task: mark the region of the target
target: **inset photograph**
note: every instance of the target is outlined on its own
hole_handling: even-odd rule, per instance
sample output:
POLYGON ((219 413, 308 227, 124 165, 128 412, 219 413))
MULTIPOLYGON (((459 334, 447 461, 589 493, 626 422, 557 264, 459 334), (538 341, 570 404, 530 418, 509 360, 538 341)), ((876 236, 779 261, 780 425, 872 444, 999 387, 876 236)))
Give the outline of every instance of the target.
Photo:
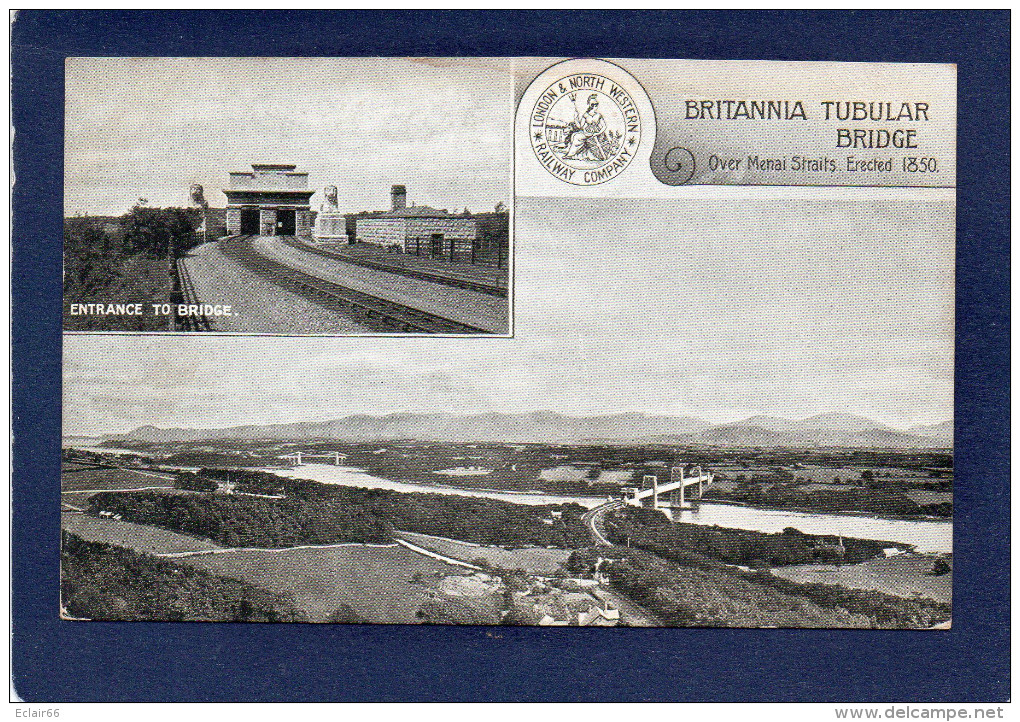
POLYGON ((511 157, 512 81, 508 61, 498 59, 280 58, 68 58, 66 68, 64 275, 64 330, 71 332, 179 333, 303 335, 439 334, 508 336, 512 330, 511 157))

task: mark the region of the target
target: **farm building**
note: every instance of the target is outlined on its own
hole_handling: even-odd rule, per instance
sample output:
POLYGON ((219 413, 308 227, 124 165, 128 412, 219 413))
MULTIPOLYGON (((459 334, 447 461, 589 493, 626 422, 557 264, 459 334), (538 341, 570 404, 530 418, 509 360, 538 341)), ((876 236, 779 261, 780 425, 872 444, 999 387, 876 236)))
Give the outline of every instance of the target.
POLYGON ((308 173, 296 171, 296 166, 287 164, 253 164, 251 172, 230 172, 229 188, 222 190, 227 197, 226 220, 227 232, 232 235, 241 234, 249 235, 280 236, 288 235, 310 237, 312 232, 313 215, 310 206, 310 199, 315 191, 308 189, 308 173))
POLYGON ((406 188, 401 185, 394 185, 391 190, 391 210, 381 213, 361 214, 356 219, 356 241, 386 247, 399 247, 404 253, 453 259, 471 257, 477 235, 477 224, 474 218, 468 215, 451 214, 447 211, 426 206, 406 206, 406 188))

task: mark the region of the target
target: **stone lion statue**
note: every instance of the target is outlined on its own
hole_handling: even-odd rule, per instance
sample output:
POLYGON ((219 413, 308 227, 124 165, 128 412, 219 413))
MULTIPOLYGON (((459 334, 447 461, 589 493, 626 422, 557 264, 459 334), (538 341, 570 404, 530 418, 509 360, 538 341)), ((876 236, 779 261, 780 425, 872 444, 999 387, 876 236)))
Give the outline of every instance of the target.
POLYGON ((189 195, 192 202, 196 205, 204 207, 208 204, 204 196, 204 190, 202 185, 195 183, 190 186, 189 195))
POLYGON ((337 187, 334 185, 329 185, 324 188, 324 195, 326 202, 324 210, 334 210, 338 208, 337 193, 337 187))

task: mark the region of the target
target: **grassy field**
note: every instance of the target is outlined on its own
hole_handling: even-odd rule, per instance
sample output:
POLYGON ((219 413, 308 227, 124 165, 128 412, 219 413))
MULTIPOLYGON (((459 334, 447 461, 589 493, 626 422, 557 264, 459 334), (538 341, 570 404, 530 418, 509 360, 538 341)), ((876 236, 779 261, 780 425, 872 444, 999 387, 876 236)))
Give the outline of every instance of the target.
POLYGON ((417 546, 457 560, 481 566, 477 562, 482 561, 489 566, 511 570, 521 569, 533 574, 548 575, 556 574, 560 569, 560 565, 566 562, 572 552, 564 549, 549 549, 537 547, 508 550, 500 547, 488 546, 476 546, 445 538, 408 532, 397 532, 396 535, 417 546))
POLYGON ((174 480, 172 475, 146 471, 112 468, 93 467, 75 464, 65 464, 61 471, 61 492, 78 492, 88 490, 107 490, 130 489, 148 487, 157 487, 172 488, 174 480))
POLYGON ((880 558, 853 565, 798 565, 772 569, 773 574, 792 581, 806 583, 836 584, 855 589, 873 590, 907 598, 917 596, 947 603, 952 602, 952 573, 936 576, 928 575, 935 560, 932 555, 904 554, 889 558, 880 558))
POLYGON ((908 490, 903 495, 919 504, 923 505, 945 503, 953 503, 953 492, 920 490, 908 490))
POLYGON ((273 551, 240 551, 184 558, 177 561, 218 575, 241 580, 272 592, 292 595, 298 608, 313 621, 325 621, 342 605, 348 605, 361 617, 372 623, 421 623, 415 615, 424 598, 425 585, 411 580, 417 575, 428 576, 458 574, 462 569, 412 552, 403 547, 375 547, 349 546, 319 549, 296 549, 273 551))
POLYGON ((234 579, 220 578, 200 570, 107 544, 90 542, 65 532, 61 542, 61 598, 62 616, 73 619, 128 621, 193 621, 284 622, 307 621, 289 597, 264 590, 234 579))
POLYGON ((61 518, 61 527, 88 542, 99 542, 127 548, 134 551, 152 554, 188 552, 220 548, 216 543, 206 539, 199 539, 159 528, 108 518, 99 518, 77 513, 62 513, 61 518))

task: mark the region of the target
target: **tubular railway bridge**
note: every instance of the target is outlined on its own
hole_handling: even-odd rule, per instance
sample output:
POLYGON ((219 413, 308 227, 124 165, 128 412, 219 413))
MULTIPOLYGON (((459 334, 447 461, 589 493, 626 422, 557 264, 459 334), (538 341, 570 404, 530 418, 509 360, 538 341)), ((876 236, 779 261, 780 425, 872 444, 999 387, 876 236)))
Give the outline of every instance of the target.
POLYGON ((627 505, 634 506, 643 506, 645 500, 650 498, 654 509, 658 509, 663 507, 684 509, 691 508, 688 498, 688 487, 698 487, 692 490, 699 500, 705 490, 714 481, 714 475, 703 472, 700 465, 693 468, 697 475, 687 476, 683 467, 671 467, 669 483, 660 484, 656 475, 646 475, 644 479, 645 487, 640 489, 627 489, 622 500, 616 499, 590 510, 583 515, 582 520, 587 526, 598 546, 612 546, 605 534, 604 527, 604 514, 627 505), (658 497, 663 494, 670 494, 668 503, 662 503, 658 497))
POLYGON ((674 508, 689 508, 687 487, 697 486, 696 498, 700 499, 704 491, 714 481, 714 476, 710 473, 704 473, 700 465, 694 468, 697 476, 687 476, 683 467, 672 467, 670 471, 670 481, 664 484, 660 484, 656 475, 646 475, 643 480, 647 486, 641 489, 631 489, 625 498, 625 503, 634 506, 641 506, 644 499, 651 498, 652 502, 652 507, 657 509, 663 506, 674 508), (660 502, 659 495, 670 493, 669 503, 664 504, 660 502))
MULTIPOLYGON (((224 254, 255 274, 270 282, 353 318, 359 323, 375 331, 447 334, 485 334, 489 331, 351 288, 333 281, 314 276, 258 253, 251 243, 254 236, 229 236, 219 241, 219 247, 224 254)), ((302 245, 301 250, 309 250, 302 245)))

